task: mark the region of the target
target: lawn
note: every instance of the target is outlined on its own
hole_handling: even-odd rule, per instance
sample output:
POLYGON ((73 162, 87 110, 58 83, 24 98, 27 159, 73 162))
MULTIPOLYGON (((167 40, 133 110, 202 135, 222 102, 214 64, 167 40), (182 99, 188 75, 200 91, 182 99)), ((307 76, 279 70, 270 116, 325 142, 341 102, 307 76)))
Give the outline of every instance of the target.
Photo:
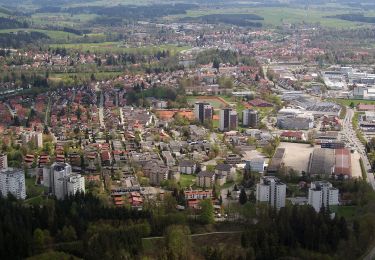
POLYGON ((25 201, 25 203, 29 204, 40 205, 44 199, 43 194, 44 196, 44 187, 40 185, 36 185, 35 182, 35 178, 33 177, 27 177, 26 179, 25 177, 25 182, 26 188, 27 198, 25 201))
POLYGON ((343 217, 349 220, 356 216, 357 207, 355 206, 330 206, 330 209, 334 212, 340 217, 343 217))
POLYGON ((187 188, 191 185, 194 185, 195 183, 196 177, 195 175, 191 175, 181 174, 180 180, 179 182, 182 188, 187 188))

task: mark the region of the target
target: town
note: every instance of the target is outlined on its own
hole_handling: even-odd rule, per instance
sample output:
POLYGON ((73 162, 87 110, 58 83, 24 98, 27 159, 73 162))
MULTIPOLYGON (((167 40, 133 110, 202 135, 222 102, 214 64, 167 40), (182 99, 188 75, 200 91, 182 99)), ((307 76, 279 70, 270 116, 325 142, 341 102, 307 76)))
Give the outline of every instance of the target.
MULTIPOLYGON (((375 182, 373 170, 375 163, 375 50, 352 42, 338 51, 332 46, 339 43, 326 35, 336 32, 316 23, 283 24, 276 28, 239 25, 228 18, 233 24, 201 22, 192 17, 176 20, 166 11, 166 20, 154 20, 113 27, 119 39, 97 43, 89 32, 85 37, 88 42, 78 43, 55 42, 48 45, 38 42, 32 49, 28 45, 0 44, 0 195, 21 203, 22 210, 32 208, 40 218, 52 210, 63 214, 47 223, 38 223, 27 236, 34 241, 28 252, 4 254, 25 257, 54 250, 84 258, 115 258, 126 252, 129 259, 142 256, 152 259, 163 258, 162 252, 155 253, 157 236, 166 236, 166 254, 172 259, 228 259, 229 255, 216 245, 203 249, 191 238, 207 233, 217 235, 222 247, 232 238, 238 243, 235 256, 242 259, 273 259, 278 257, 317 258, 328 256, 335 259, 375 257, 367 254, 374 238, 375 221, 364 216, 373 216, 375 182), (93 231, 112 230, 101 238, 123 245, 125 249, 104 247, 93 231), (181 238, 179 249, 168 247, 168 237, 173 235, 181 238), (115 226, 131 237, 135 236, 134 241, 123 241, 115 226), (81 250, 95 247, 104 249, 97 254, 81 250), (308 227, 307 223, 318 226, 317 230, 300 231, 308 227), (274 244, 282 244, 283 249, 266 250, 274 244), (87 216, 89 224, 79 227, 83 216, 87 216), (327 241, 325 247, 312 243, 316 240, 327 241), (357 252, 349 249, 353 242, 358 248, 357 252), (286 223, 285 230, 277 227, 278 223, 286 223), (289 241, 284 232, 292 234, 289 241), (240 225, 251 225, 246 230, 240 225), (195 248, 189 256, 189 247, 195 248)), ((357 31, 370 42, 374 27, 357 31)), ((347 40, 355 36, 355 32, 343 30, 341 37, 347 40)), ((23 36, 21 30, 6 37, 23 36)), ((95 27, 97 35, 103 33, 102 27, 95 27)))

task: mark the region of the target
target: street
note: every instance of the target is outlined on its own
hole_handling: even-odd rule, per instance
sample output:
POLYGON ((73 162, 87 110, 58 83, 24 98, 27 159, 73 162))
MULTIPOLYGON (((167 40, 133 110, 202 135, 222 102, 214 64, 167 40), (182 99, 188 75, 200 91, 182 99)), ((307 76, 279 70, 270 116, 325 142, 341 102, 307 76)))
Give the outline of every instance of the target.
POLYGON ((357 137, 355 130, 353 128, 352 123, 352 119, 354 115, 354 113, 353 109, 347 108, 347 112, 345 118, 343 122, 343 132, 347 139, 350 144, 357 150, 360 155, 364 165, 367 177, 367 181, 372 187, 375 191, 375 182, 374 175, 372 171, 371 166, 366 153, 365 147, 357 137))

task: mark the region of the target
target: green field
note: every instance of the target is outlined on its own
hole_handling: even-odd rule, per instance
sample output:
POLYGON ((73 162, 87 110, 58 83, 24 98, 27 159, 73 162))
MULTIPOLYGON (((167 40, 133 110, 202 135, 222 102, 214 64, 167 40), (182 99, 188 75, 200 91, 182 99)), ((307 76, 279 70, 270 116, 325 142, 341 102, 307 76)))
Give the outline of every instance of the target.
POLYGON ((78 26, 84 23, 87 23, 93 20, 98 17, 97 15, 93 14, 83 14, 71 15, 67 13, 38 13, 32 15, 31 19, 34 25, 49 25, 52 23, 58 23, 59 26, 74 27, 78 26))
POLYGON ((187 99, 188 103, 193 104, 196 102, 206 102, 210 104, 214 109, 218 109, 226 107, 228 105, 223 102, 217 99, 213 99, 209 97, 207 98, 201 97, 203 96, 198 97, 192 96, 188 96, 187 99))
POLYGON ((375 100, 369 100, 353 99, 334 99, 333 101, 337 103, 342 105, 349 106, 353 103, 355 106, 361 103, 364 104, 375 104, 375 100))
POLYGON ((43 33, 50 37, 51 39, 56 40, 72 40, 77 39, 82 37, 75 34, 62 31, 45 30, 37 29, 31 29, 27 28, 23 29, 17 28, 19 29, 8 29, 0 30, 0 33, 12 33, 20 31, 29 32, 38 32, 43 33))
POLYGON ((88 43, 66 44, 51 44, 50 47, 54 48, 59 47, 63 47, 67 49, 95 52, 99 53, 103 53, 111 51, 111 53, 133 53, 152 54, 162 50, 169 51, 172 55, 181 51, 189 49, 190 48, 186 46, 166 45, 151 46, 133 47, 129 47, 125 45, 121 42, 103 42, 101 43, 88 43))
MULTIPOLYGON (((326 5, 318 7, 314 6, 308 8, 308 9, 300 7, 269 7, 255 8, 251 7, 237 8, 232 8, 222 7, 214 9, 215 8, 200 8, 197 10, 188 10, 186 15, 176 15, 167 17, 167 19, 175 20, 184 17, 197 17, 212 14, 256 14, 264 18, 263 25, 267 27, 270 26, 279 26, 283 24, 307 23, 314 24, 319 24, 326 27, 343 28, 363 26, 367 26, 364 23, 347 21, 334 18, 329 18, 325 17, 340 14, 344 14, 352 12, 354 10, 338 5, 326 5)), ((374 12, 362 12, 367 16, 374 16, 374 12)))

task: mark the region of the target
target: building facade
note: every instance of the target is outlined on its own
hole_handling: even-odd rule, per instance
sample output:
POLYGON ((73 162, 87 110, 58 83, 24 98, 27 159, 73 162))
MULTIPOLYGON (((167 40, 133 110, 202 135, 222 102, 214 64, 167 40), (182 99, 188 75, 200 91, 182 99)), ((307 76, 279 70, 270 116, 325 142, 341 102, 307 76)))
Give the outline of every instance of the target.
POLYGON ((7 168, 0 171, 0 190, 1 196, 5 197, 9 195, 7 194, 11 194, 14 196, 18 199, 25 199, 26 197, 25 175, 23 170, 19 169, 7 168))
POLYGON ((5 154, 0 154, 0 170, 7 169, 8 167, 7 159, 7 155, 5 154))
POLYGON ((323 207, 327 208, 332 205, 338 205, 339 203, 338 199, 339 193, 338 189, 334 188, 331 183, 330 183, 326 181, 315 181, 317 182, 312 182, 309 191, 308 200, 308 204, 312 206, 315 210, 318 213, 321 209, 323 207))
POLYGON ((256 193, 256 197, 257 201, 262 202, 266 202, 277 209, 279 209, 285 206, 286 192, 286 184, 282 183, 278 178, 271 176, 263 176, 265 177, 261 177, 260 181, 261 182, 257 184, 256 193))
POLYGON ((200 123, 204 123, 208 121, 212 120, 213 116, 213 108, 209 103, 203 102, 196 102, 194 106, 194 111, 195 117, 200 123))
POLYGON ((221 131, 229 131, 237 129, 238 125, 238 116, 236 111, 230 108, 225 108, 220 110, 219 129, 221 131))
POLYGON ((245 127, 249 127, 254 128, 258 127, 258 123, 259 119, 258 112, 255 110, 249 109, 245 109, 247 110, 243 110, 243 126, 245 127))
POLYGON ((66 163, 55 163, 48 167, 43 167, 43 185, 48 188, 50 193, 51 193, 57 197, 57 199, 63 199, 67 196, 71 196, 79 192, 85 192, 85 182, 84 177, 79 174, 72 173, 72 168, 70 164, 66 163))

